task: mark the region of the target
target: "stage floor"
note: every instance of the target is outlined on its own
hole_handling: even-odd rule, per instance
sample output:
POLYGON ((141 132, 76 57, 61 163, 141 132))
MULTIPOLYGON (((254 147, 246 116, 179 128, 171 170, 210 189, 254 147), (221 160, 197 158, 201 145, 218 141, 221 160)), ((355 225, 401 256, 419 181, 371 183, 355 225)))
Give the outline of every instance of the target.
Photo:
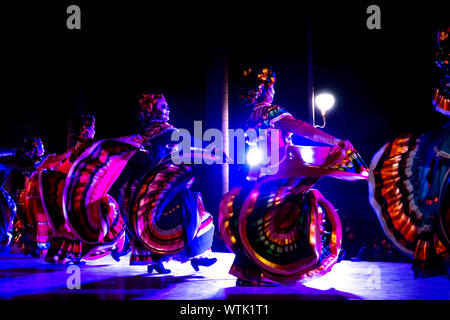
POLYGON ((216 264, 208 268, 202 267, 199 272, 195 272, 189 263, 183 264, 172 261, 166 266, 173 271, 170 275, 148 274, 145 266, 128 266, 129 258, 124 256, 118 264, 108 256, 93 263, 89 262, 75 271, 65 266, 48 264, 41 259, 26 257, 16 254, 1 254, 0 259, 0 299, 25 299, 29 300, 42 299, 68 300, 75 299, 126 300, 144 299, 155 300, 282 300, 320 300, 327 299, 348 300, 450 300, 450 282, 447 277, 436 277, 416 280, 409 264, 380 262, 356 262, 344 261, 334 266, 332 271, 326 275, 303 285, 259 287, 235 287, 236 278, 227 273, 235 256, 230 253, 213 253, 219 259, 216 264), (77 289, 77 274, 79 274, 79 289, 77 289))

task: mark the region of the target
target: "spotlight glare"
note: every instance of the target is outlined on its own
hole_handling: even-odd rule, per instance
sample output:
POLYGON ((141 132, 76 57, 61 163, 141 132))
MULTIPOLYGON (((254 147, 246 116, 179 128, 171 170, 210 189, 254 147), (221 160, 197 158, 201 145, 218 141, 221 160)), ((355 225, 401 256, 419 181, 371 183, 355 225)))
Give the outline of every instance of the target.
POLYGON ((315 103, 320 110, 322 114, 324 114, 333 107, 334 103, 335 103, 335 99, 333 95, 329 93, 324 93, 317 95, 315 98, 315 103))
POLYGON ((247 163, 251 166, 255 166, 261 163, 262 159, 262 155, 261 150, 255 147, 252 148, 251 147, 247 153, 247 163))
POLYGON ((302 160, 307 164, 312 164, 314 161, 314 153, 312 148, 311 147, 305 146, 300 149, 300 152, 302 160))

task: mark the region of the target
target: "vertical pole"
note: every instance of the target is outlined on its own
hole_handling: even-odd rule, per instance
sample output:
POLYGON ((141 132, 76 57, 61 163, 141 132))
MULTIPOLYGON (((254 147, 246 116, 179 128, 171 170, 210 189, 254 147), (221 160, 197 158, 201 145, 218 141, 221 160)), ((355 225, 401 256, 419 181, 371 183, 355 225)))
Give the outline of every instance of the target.
MULTIPOLYGON (((228 59, 226 55, 224 58, 224 64, 222 88, 222 132, 224 139, 223 148, 224 146, 224 150, 228 155, 229 149, 229 138, 228 134, 229 122, 229 108, 228 89, 229 91, 228 84, 228 59)), ((229 191, 229 164, 225 162, 222 166, 222 196, 229 191)))
POLYGON ((308 96, 309 118, 309 122, 315 125, 315 121, 314 98, 314 67, 313 63, 312 40, 312 19, 310 15, 307 18, 307 73, 308 79, 307 83, 308 87, 308 96))

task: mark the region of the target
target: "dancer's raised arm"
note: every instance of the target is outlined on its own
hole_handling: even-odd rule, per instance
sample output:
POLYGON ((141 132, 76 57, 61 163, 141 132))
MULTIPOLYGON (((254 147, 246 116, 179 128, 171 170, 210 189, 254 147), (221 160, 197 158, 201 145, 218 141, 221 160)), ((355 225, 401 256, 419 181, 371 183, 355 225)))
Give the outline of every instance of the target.
POLYGON ((296 119, 292 116, 286 116, 279 120, 274 123, 274 127, 278 129, 290 132, 297 135, 302 136, 311 140, 318 142, 323 143, 334 146, 338 145, 343 148, 347 149, 351 149, 352 147, 351 143, 346 140, 341 140, 334 137, 315 127, 304 121, 296 119))

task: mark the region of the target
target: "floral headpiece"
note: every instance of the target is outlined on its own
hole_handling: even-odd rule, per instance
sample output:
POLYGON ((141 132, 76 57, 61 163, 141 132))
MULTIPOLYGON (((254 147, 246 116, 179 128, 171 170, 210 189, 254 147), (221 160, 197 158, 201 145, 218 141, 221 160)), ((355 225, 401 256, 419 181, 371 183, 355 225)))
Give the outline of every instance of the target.
POLYGON ((77 137, 78 140, 86 140, 90 138, 89 136, 90 132, 95 126, 95 118, 93 115, 89 114, 82 114, 80 117, 80 132, 78 136, 77 137))
POLYGON ((139 119, 141 123, 145 124, 146 123, 154 118, 154 110, 157 103, 160 99, 165 99, 164 95, 161 93, 154 94, 152 93, 146 93, 148 94, 143 94, 143 99, 142 97, 139 101, 141 107, 141 111, 139 115, 139 119))
POLYGON ((240 97, 242 102, 248 105, 254 104, 262 95, 265 91, 274 85, 275 81, 275 73, 269 68, 264 68, 257 70, 250 68, 243 71, 242 75, 243 75, 240 97))
POLYGON ((450 116, 450 76, 449 71, 450 49, 450 42, 449 38, 450 32, 450 27, 446 27, 439 30, 437 37, 438 47, 435 57, 435 61, 439 69, 440 77, 441 78, 435 90, 433 98, 433 103, 435 107, 436 111, 440 112, 446 115, 450 116))
POLYGON ((448 28, 443 28, 439 30, 437 37, 438 47, 439 47, 437 52, 436 53, 436 61, 437 65, 441 68, 446 69, 446 72, 448 72, 450 56, 450 42, 449 38, 450 32, 450 27, 446 27, 448 28))
POLYGON ((29 158, 31 160, 36 163, 40 163, 41 160, 44 155, 45 152, 43 143, 41 139, 39 138, 31 137, 33 138, 26 138, 24 141, 24 150, 25 156, 29 158))

